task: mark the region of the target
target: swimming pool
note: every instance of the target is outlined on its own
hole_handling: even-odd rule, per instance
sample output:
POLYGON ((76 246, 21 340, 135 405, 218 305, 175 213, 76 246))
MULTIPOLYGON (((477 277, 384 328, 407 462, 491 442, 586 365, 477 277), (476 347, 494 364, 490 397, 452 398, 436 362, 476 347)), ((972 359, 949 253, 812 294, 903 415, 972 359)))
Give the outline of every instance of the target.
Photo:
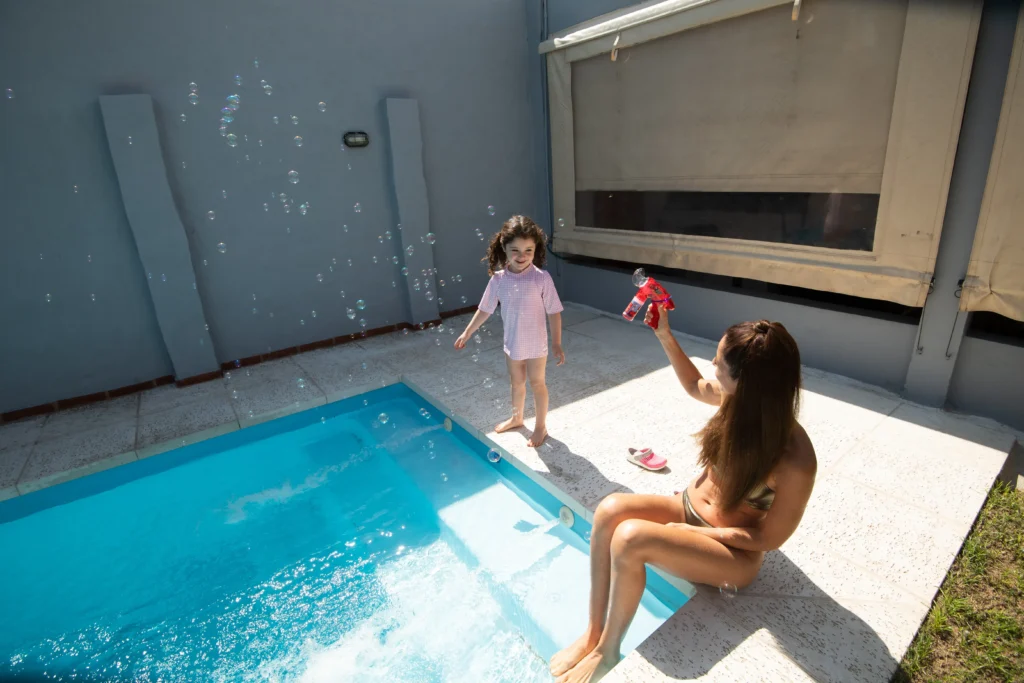
MULTIPOLYGON (((558 519, 561 502, 505 460, 488 456, 488 447, 455 424, 448 432, 442 413, 404 385, 395 385, 0 503, 0 606, 0 675, 45 676, 53 680, 216 681, 549 681, 545 660, 583 631, 589 586, 588 523, 576 514, 571 528, 558 519)), ((649 571, 649 588, 622 647, 624 653, 634 648, 686 601, 685 595, 649 571)))

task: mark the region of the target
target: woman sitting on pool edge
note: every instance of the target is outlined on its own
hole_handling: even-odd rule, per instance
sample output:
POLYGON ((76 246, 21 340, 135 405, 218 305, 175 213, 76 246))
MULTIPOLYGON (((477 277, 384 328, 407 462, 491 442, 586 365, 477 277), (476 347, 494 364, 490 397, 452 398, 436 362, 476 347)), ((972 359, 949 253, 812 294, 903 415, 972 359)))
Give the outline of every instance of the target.
POLYGON ((797 344, 781 323, 764 321, 740 323, 729 328, 720 341, 714 361, 716 380, 705 380, 680 347, 669 328, 667 311, 663 307, 656 332, 683 388, 691 397, 720 408, 697 436, 701 447, 699 461, 705 470, 678 496, 615 494, 606 497, 596 508, 591 539, 591 587, 589 621, 585 634, 551 659, 550 670, 559 683, 584 683, 600 679, 620 661, 620 643, 638 607, 645 585, 645 563, 689 581, 733 590, 750 585, 756 577, 766 551, 778 549, 796 530, 812 491, 817 465, 814 450, 805 430, 796 422, 802 369, 797 344))

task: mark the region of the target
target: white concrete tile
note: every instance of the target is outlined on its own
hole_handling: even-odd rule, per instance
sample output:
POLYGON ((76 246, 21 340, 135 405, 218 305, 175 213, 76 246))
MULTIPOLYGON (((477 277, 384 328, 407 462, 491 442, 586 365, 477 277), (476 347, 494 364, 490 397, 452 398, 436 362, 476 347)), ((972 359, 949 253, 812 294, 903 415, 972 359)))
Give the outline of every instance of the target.
POLYGON ((162 411, 140 415, 136 448, 140 459, 181 446, 193 443, 239 429, 238 420, 226 392, 223 397, 216 395, 209 396, 204 400, 197 400, 162 411))
POLYGON ((7 450, 31 446, 38 440, 47 416, 40 415, 0 425, 0 452, 7 450))
POLYGON ((685 605, 621 663, 604 680, 610 683, 657 683, 671 681, 742 682, 801 683, 814 680, 795 663, 776 647, 770 635, 764 629, 748 630, 730 621, 714 606, 698 594, 685 605))
POLYGON ((769 632, 779 648, 819 680, 834 681, 860 681, 866 683, 889 680, 927 610, 925 604, 877 603, 859 605, 862 612, 870 612, 873 623, 866 621, 852 611, 829 599, 753 597, 742 593, 728 600, 720 597, 709 600, 731 619, 749 629, 764 628, 769 632))
POLYGON ((33 448, 31 444, 15 448, 11 448, 0 451, 0 500, 5 500, 19 495, 16 484, 33 448))
POLYGON ((818 479, 812 497, 793 539, 818 546, 840 556, 898 586, 925 602, 930 602, 969 530, 967 526, 959 526, 910 504, 838 475, 827 475, 818 479))
MULTIPOLYGON (((193 402, 208 400, 212 398, 227 400, 228 396, 226 386, 222 379, 216 379, 180 388, 172 384, 159 387, 142 392, 140 396, 139 415, 145 415, 180 407, 193 402)), ((244 373, 245 369, 234 371, 244 373)))
POLYGON ((109 424, 63 437, 59 437, 39 442, 34 447, 17 483, 18 490, 23 494, 137 459, 134 449, 136 437, 136 423, 132 421, 109 424))
POLYGON ((380 357, 370 358, 355 362, 351 353, 336 353, 337 348, 328 348, 305 353, 295 357, 294 362, 305 375, 310 380, 325 393, 327 401, 331 402, 398 382, 399 375, 395 368, 380 357))
POLYGON ((326 396, 304 369, 289 357, 251 367, 249 375, 242 372, 233 372, 231 377, 225 380, 232 399, 232 404, 242 428, 325 404, 326 396))
POLYGON ((600 313, 593 309, 564 302, 563 303, 562 322, 563 330, 567 329, 573 326, 596 318, 601 317, 600 313))
POLYGON ((140 400, 140 394, 132 394, 127 396, 92 403, 51 414, 45 422, 39 441, 45 441, 84 432, 99 426, 128 422, 134 423, 137 419, 140 400))

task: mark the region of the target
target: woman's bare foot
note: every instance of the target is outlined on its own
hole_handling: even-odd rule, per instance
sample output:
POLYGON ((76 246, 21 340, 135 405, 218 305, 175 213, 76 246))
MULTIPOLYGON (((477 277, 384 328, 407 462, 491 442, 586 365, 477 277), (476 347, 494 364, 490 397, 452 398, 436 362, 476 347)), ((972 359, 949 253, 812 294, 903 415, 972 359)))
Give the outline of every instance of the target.
POLYGON ((569 671, 596 647, 599 637, 584 633, 571 645, 555 654, 550 660, 549 669, 552 676, 559 676, 569 671))
POLYGON ((618 657, 609 659, 598 650, 594 650, 585 656, 570 670, 557 679, 556 683, 598 683, 618 662, 618 657))
POLYGON ((535 428, 527 443, 528 447, 538 448, 544 443, 548 435, 546 427, 535 428))
POLYGON ((523 421, 517 417, 513 417, 499 424, 495 428, 495 433, 501 433, 513 429, 524 426, 523 421))

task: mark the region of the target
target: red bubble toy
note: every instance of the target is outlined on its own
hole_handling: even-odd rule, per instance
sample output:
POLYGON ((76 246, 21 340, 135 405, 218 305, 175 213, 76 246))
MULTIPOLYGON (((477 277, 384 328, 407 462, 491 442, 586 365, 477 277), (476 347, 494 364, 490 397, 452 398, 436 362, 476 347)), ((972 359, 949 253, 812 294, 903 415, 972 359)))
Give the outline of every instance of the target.
MULTIPOLYGON (((674 310, 675 307, 670 294, 655 280, 647 276, 643 269, 638 269, 633 273, 632 283, 639 288, 637 292, 623 313, 623 317, 628 321, 633 321, 648 299, 653 304, 657 304, 668 310, 674 310)), ((651 313, 651 319, 647 324, 653 329, 657 328, 660 318, 660 312, 657 306, 653 306, 651 313)))

